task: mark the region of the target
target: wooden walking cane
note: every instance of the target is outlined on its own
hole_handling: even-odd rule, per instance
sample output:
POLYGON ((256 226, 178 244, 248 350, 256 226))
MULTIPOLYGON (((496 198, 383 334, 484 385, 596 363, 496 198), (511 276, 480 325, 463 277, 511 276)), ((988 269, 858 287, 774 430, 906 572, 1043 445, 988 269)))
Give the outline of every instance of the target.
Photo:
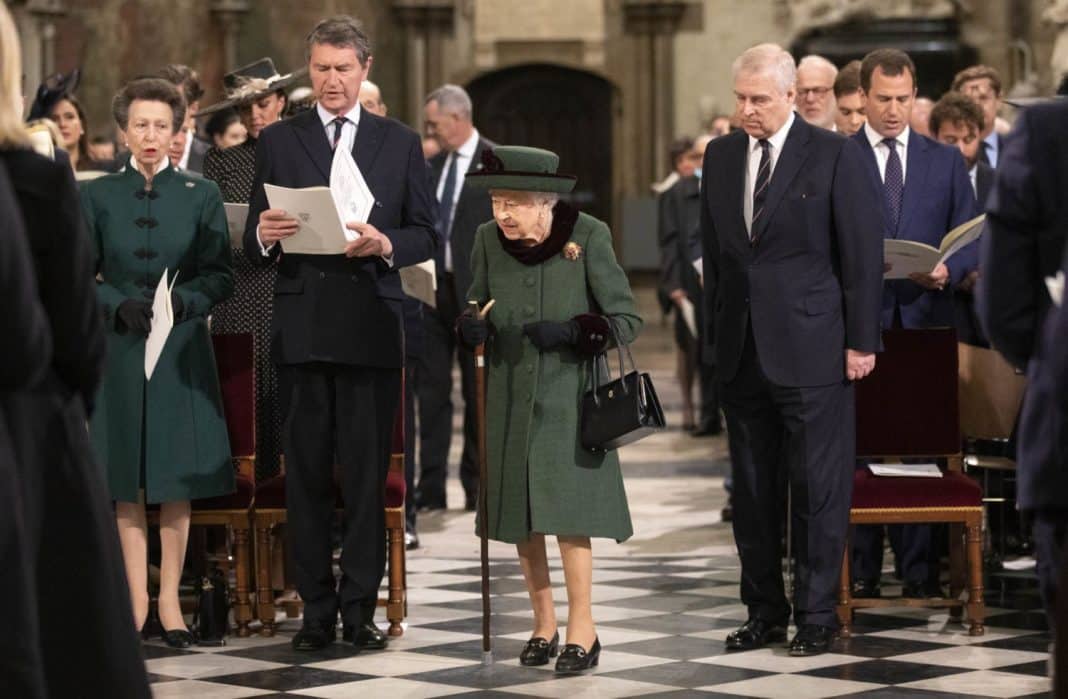
MULTIPOLYGON (((490 599, 488 545, 487 480, 486 408, 485 379, 486 374, 485 361, 485 343, 476 346, 474 350, 475 363, 477 430, 479 465, 479 492, 478 507, 480 547, 482 609, 483 616, 482 623, 482 665, 491 665, 493 661, 490 634, 490 599)), ((491 298, 480 311, 477 301, 470 301, 468 307, 480 318, 484 319, 495 302, 491 298)))

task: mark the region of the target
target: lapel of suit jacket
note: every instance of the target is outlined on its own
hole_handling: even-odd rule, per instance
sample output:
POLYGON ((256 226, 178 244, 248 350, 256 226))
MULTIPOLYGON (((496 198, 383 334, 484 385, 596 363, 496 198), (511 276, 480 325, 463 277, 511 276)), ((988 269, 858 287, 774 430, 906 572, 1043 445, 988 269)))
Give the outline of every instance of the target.
POLYGON ((431 171, 433 187, 435 192, 440 181, 440 178, 444 170, 444 165, 447 158, 447 153, 441 151, 430 159, 428 162, 431 171))
POLYGON ((874 176, 875 180, 880 186, 879 190, 880 194, 879 203, 884 229, 884 238, 896 238, 896 232, 890 229, 888 207, 883 184, 884 180, 880 174, 875 151, 867 137, 866 130, 862 127, 852 138, 859 144, 866 155, 867 162, 874 176))
POLYGON ((908 157, 906 168, 905 183, 901 210, 896 231, 894 233, 895 238, 900 237, 902 233, 908 230, 908 225, 917 206, 920 197, 926 186, 927 175, 930 164, 927 139, 910 130, 908 141, 908 157))
MULTIPOLYGON (((727 203, 726 209, 730 214, 730 225, 738 231, 738 240, 748 246, 749 239, 744 216, 744 202, 748 163, 748 151, 749 137, 743 132, 737 132, 737 136, 731 135, 722 137, 734 139, 726 153, 723 173, 733 173, 723 178, 722 200, 727 203)), ((720 200, 717 193, 713 189, 705 194, 718 204, 720 200)), ((710 186, 714 180, 714 174, 705 172, 702 177, 707 179, 710 186)))
POLYGON ((382 134, 383 122, 382 118, 368 113, 366 110, 362 110, 360 119, 353 145, 353 158, 366 179, 382 146, 382 134))
POLYGON ((293 118, 293 126, 299 140, 311 159, 326 181, 329 182, 333 153, 327 140, 325 130, 319 118, 317 109, 313 107, 293 118))
POLYGON ((808 145, 812 128, 799 115, 795 115, 794 122, 785 140, 782 152, 779 156, 771 175, 767 198, 764 204, 764 212, 761 216, 751 237, 754 241, 762 238, 776 209, 808 155, 808 145))

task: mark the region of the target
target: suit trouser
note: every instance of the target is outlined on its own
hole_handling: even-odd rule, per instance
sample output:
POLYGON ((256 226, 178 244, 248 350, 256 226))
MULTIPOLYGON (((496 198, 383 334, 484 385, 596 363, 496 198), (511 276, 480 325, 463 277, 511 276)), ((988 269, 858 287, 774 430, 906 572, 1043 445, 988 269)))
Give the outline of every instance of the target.
POLYGON ((836 627, 834 608, 840 568, 847 532, 855 453, 853 389, 847 381, 818 387, 783 387, 771 382, 762 371, 750 329, 736 376, 723 385, 722 398, 728 429, 733 481, 733 528, 742 566, 741 597, 751 616, 775 623, 786 623, 791 613, 785 592, 782 571, 782 501, 780 484, 785 469, 792 495, 793 529, 797 561, 794 617, 798 624, 807 623, 836 627))
POLYGON ((384 496, 394 417, 401 396, 400 369, 362 367, 325 363, 280 366, 290 393, 283 438, 287 464, 286 493, 292 557, 298 591, 305 603, 304 623, 334 626, 339 608, 345 623, 355 625, 372 620, 386 559, 384 496), (336 585, 332 568, 331 525, 336 505, 334 481, 335 462, 344 506, 342 528, 341 581, 336 585))
POLYGON ((404 416, 405 424, 404 443, 405 477, 406 486, 405 495, 405 506, 406 528, 413 531, 416 527, 417 517, 415 497, 415 434, 416 424, 415 417, 416 395, 416 387, 418 383, 418 358, 406 357, 404 392, 404 416))
POLYGON ((1033 534, 1036 563, 1036 572, 1039 582, 1040 592, 1051 631, 1056 629, 1056 612, 1058 604, 1065 603, 1058 600, 1059 578, 1062 568, 1066 564, 1065 546, 1068 541, 1068 510, 1040 510, 1034 512, 1033 523, 1033 534))
MULTIPOLYGON (((920 525, 886 525, 885 529, 903 580, 910 583, 927 583, 929 578, 933 525, 924 524, 920 525)), ((864 581, 877 582, 881 576, 883 560, 883 525, 859 525, 854 528, 852 540, 852 558, 851 573, 853 581, 864 581)))
POLYGON ((464 402, 463 432, 464 441, 460 465, 460 479, 468 498, 473 499, 478 493, 477 426, 473 353, 456 340, 455 323, 462 310, 457 305, 454 281, 451 274, 445 274, 437 291, 437 308, 424 307, 425 347, 420 360, 418 393, 420 446, 419 459, 420 472, 418 488, 422 502, 444 504, 449 454, 453 428, 452 373, 454 357, 459 361, 461 373, 461 389, 464 402))

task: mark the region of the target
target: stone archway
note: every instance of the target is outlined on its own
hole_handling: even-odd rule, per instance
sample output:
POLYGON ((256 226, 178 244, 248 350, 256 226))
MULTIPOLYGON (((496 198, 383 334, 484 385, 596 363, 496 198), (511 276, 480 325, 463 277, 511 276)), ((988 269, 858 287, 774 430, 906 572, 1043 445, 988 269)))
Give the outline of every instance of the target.
POLYGON ((613 212, 613 109, 615 89, 607 80, 590 72, 547 64, 529 64, 500 69, 474 79, 467 86, 474 108, 474 120, 483 135, 500 144, 533 146, 552 150, 561 156, 560 171, 578 176, 578 183, 571 200, 580 210, 610 223, 613 212))

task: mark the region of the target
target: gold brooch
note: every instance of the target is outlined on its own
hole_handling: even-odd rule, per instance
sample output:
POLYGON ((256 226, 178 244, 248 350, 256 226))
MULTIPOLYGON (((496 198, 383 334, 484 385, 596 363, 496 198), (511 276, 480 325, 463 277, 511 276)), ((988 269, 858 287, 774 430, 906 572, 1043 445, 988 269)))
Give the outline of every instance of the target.
POLYGON ((574 261, 579 259, 583 255, 583 250, 581 246, 574 242, 568 242, 564 247, 562 253, 566 259, 574 261))

